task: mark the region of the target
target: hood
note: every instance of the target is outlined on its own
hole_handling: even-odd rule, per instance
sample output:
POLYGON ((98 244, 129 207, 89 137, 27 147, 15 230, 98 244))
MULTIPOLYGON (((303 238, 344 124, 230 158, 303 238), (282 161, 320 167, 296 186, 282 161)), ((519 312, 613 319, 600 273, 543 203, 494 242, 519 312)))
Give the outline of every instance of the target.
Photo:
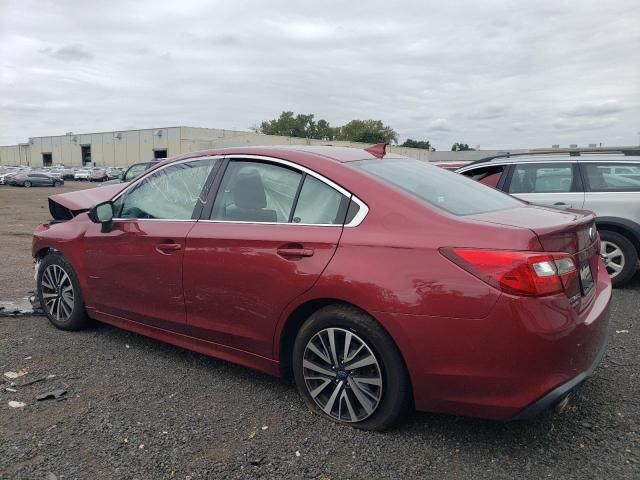
POLYGON ((101 188, 92 188, 68 193, 52 195, 49 198, 49 209, 51 214, 55 220, 62 221, 69 220, 79 214, 90 209, 97 204, 109 200, 129 184, 119 183, 121 184, 108 185, 101 188))

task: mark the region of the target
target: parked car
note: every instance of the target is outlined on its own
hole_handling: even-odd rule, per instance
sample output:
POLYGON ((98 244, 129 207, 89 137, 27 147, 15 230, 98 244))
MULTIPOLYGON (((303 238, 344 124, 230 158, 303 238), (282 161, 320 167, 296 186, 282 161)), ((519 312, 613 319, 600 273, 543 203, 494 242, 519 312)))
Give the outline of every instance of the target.
POLYGON ((279 376, 292 376, 308 406, 324 418, 366 429, 381 430, 395 423, 408 408, 500 419, 527 418, 560 401, 591 373, 605 353, 612 285, 600 255, 593 213, 567 212, 531 205, 458 175, 411 158, 386 155, 382 145, 367 149, 309 146, 236 148, 186 154, 153 168, 131 182, 49 197, 54 222, 35 228, 33 243, 38 294, 50 322, 62 330, 85 328, 90 318, 279 376))
POLYGON ((123 175, 124 171, 122 168, 118 167, 111 167, 106 170, 108 180, 119 180, 123 175))
POLYGON ((637 270, 640 251, 640 156, 619 154, 579 154, 571 156, 567 154, 510 156, 479 161, 461 168, 457 172, 529 202, 558 208, 591 210, 597 215, 596 223, 601 239, 601 252, 614 287, 622 286, 629 282, 637 270))
POLYGON ((19 173, 18 171, 8 171, 1 174, 0 175, 0 185, 5 185, 9 184, 11 177, 19 173))
POLYGON ((89 176, 89 181, 92 182, 104 182, 108 180, 107 170, 99 168, 95 168, 90 171, 89 176))
POLYGON ((131 165, 119 178, 107 181, 102 185, 110 185, 129 182, 136 178, 150 168, 158 164, 160 160, 152 160, 154 161, 143 162, 131 165))
POLYGON ((80 169, 75 171, 74 176, 74 180, 77 181, 88 181, 90 177, 90 170, 88 169, 80 169))
POLYGON ((9 184, 15 186, 31 187, 34 186, 47 186, 60 187, 65 183, 61 178, 42 172, 27 172, 25 173, 20 173, 13 176, 9 179, 9 184))
POLYGON ((71 168, 60 168, 59 171, 60 175, 63 180, 74 180, 75 171, 71 168))

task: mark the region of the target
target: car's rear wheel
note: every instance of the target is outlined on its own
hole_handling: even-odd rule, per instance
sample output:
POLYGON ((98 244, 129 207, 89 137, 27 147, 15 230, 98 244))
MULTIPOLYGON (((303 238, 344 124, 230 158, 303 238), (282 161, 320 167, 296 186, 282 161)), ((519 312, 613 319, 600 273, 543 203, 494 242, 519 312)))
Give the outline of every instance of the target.
POLYGON ((32 185, 30 181, 25 181, 23 184, 24 187, 30 188, 32 185))
POLYGON ((601 255, 614 287, 619 287, 629 282, 637 270, 638 260, 638 253, 633 244, 624 235, 612 231, 605 230, 600 231, 601 243, 601 255))
POLYGON ((353 307, 341 305, 332 305, 317 311, 304 323, 296 338, 293 355, 293 370, 297 386, 306 403, 314 413, 339 423, 347 424, 366 430, 384 430, 397 422, 406 411, 411 402, 411 391, 407 373, 401 356, 394 342, 375 320, 363 312, 353 307))
POLYGON ((69 262, 59 253, 52 253, 43 258, 38 270, 37 281, 37 291, 41 305, 50 322, 56 327, 63 330, 78 330, 88 325, 90 320, 86 313, 84 301, 76 274, 69 262))
POLYGON ((55 187, 59 187, 63 184, 61 182, 57 181, 55 182, 54 182, 53 186, 55 187))

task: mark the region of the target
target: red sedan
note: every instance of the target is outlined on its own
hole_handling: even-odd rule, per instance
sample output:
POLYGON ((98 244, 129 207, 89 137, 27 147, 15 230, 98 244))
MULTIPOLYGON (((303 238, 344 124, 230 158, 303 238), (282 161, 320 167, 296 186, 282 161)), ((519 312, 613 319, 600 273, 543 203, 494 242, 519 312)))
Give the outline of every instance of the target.
POLYGON ((600 256, 593 214, 581 211, 561 211, 530 205, 457 174, 412 159, 384 154, 384 149, 291 146, 216 150, 187 154, 158 164, 132 182, 49 197, 53 222, 36 227, 33 243, 38 293, 50 321, 58 328, 75 331, 93 319, 278 376, 292 376, 310 409, 334 421, 377 431, 391 426, 409 408, 505 420, 528 417, 560 401, 595 369, 605 350, 609 321, 610 281, 600 256))

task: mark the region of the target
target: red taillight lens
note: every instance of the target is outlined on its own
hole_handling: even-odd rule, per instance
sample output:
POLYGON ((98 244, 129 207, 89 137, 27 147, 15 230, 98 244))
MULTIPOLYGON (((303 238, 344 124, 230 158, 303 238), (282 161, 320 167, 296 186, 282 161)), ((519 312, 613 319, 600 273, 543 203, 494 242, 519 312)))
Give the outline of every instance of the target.
POLYGON ((507 292, 519 295, 534 296, 543 296, 563 292, 570 286, 577 277, 577 270, 571 255, 564 253, 553 253, 457 248, 441 248, 441 253, 447 258, 480 279, 493 286, 507 292))

